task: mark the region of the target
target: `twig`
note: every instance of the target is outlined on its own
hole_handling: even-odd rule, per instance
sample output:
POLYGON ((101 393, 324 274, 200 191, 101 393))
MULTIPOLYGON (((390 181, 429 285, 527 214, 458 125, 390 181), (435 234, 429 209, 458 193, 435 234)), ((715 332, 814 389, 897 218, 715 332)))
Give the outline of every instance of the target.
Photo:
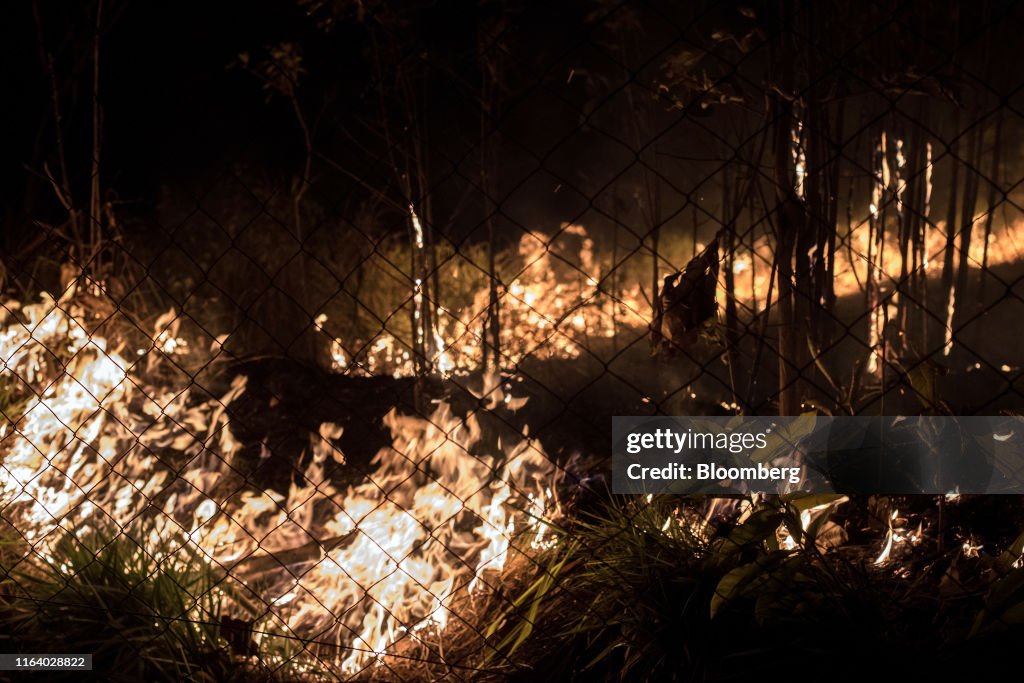
POLYGON ((256 578, 281 569, 287 570, 291 566, 314 561, 355 537, 357 530, 344 535, 332 537, 322 542, 314 540, 300 546, 283 550, 255 553, 245 558, 225 566, 223 574, 236 578, 235 573, 240 573, 247 578, 256 578))

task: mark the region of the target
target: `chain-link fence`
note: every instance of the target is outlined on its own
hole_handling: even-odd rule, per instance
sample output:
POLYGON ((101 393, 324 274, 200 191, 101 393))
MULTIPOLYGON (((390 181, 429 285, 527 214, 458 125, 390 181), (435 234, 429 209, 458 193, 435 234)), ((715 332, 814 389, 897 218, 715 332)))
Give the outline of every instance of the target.
MULTIPOLYGON (((161 185, 157 200, 140 209, 116 193, 119 175, 93 135, 84 175, 68 169, 76 132, 62 122, 61 49, 34 11, 54 144, 34 173, 50 204, 3 260, 10 293, 3 304, 0 467, 3 651, 89 652, 102 675, 127 680, 440 680, 539 679, 650 680, 741 675, 768 649, 794 644, 810 666, 826 666, 835 653, 894 646, 951 653, 915 667, 952 671, 1017 625, 1012 582, 1021 554, 1013 523, 1017 499, 863 497, 617 498, 607 495, 612 415, 1001 414, 1020 410, 1021 235, 1020 86, 1014 51, 1022 17, 1017 3, 721 3, 597 2, 566 6, 480 4, 463 7, 298 1, 302 29, 238 50, 224 77, 261 96, 276 127, 251 142, 282 150, 282 159, 205 163, 161 185)), ((99 113, 101 69, 93 65, 90 123, 116 139, 116 112, 99 113)), ((98 63, 110 13, 99 6, 84 45, 98 63)))

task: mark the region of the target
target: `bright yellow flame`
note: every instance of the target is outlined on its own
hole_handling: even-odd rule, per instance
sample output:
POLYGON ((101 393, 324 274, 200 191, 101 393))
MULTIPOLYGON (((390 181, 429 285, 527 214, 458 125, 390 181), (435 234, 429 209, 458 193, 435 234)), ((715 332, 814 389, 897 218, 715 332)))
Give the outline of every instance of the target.
MULTIPOLYGON (((0 444, 0 507, 45 556, 58 528, 82 533, 101 515, 122 528, 141 515, 153 516, 153 542, 169 531, 186 538, 193 556, 204 557, 243 589, 225 592, 226 603, 241 611, 238 594, 259 596, 268 621, 289 632, 331 638, 340 647, 339 665, 353 673, 424 628, 443 629, 455 617, 447 607, 458 591, 483 591, 512 554, 530 551, 544 541, 544 518, 556 512, 550 485, 554 468, 538 443, 522 434, 505 434, 500 451, 486 452, 476 414, 461 419, 442 401, 428 418, 391 413, 384 418, 394 441, 372 460, 374 471, 364 482, 341 489, 324 475, 327 459, 345 463, 335 445, 342 427, 325 423, 311 438, 303 485, 292 483, 286 492, 244 489, 228 496, 218 490, 239 447, 228 428, 227 408, 246 388, 240 376, 225 395, 210 401, 191 394, 187 388, 152 385, 136 370, 149 366, 144 358, 131 367, 98 336, 88 336, 82 312, 69 296, 59 303, 47 298, 10 313, 0 331, 0 352, 8 382, 30 381, 49 389, 29 401, 0 444), (192 464, 178 473, 153 454, 177 453, 192 464), (54 357, 71 359, 64 368, 53 362, 54 357)), ((521 406, 493 376, 481 394, 489 405, 521 406)), ((149 354, 187 353, 187 346, 157 343, 149 354)), ((27 385, 15 389, 31 395, 27 385)))

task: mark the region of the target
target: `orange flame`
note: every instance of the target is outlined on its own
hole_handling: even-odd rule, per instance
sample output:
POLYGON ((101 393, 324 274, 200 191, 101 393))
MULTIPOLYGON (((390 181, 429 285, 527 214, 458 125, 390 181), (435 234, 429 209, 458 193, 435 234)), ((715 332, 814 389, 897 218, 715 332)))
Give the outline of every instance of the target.
MULTIPOLYGON (((336 661, 345 671, 359 671, 423 628, 442 629, 454 617, 447 608, 456 592, 484 590, 494 572, 501 572, 510 553, 527 552, 545 542, 545 518, 557 510, 550 484, 554 468, 538 444, 522 433, 497 452, 482 454, 482 427, 474 414, 462 420, 442 401, 428 418, 391 413, 384 418, 394 442, 374 457, 374 471, 365 482, 341 489, 323 475, 327 459, 345 460, 333 444, 342 428, 327 422, 312 439, 303 485, 293 483, 286 492, 245 489, 226 497, 216 492, 239 446, 227 428, 226 408, 245 388, 245 380, 238 377, 226 395, 214 400, 197 400, 186 388, 149 385, 140 371, 151 354, 187 353, 187 347, 155 332, 156 344, 133 364, 109 349, 105 339, 89 333, 71 292, 59 301, 48 298, 23 307, 9 301, 0 334, 5 380, 31 396, 20 416, 4 426, 0 450, 0 503, 38 553, 47 556, 60 530, 85 535, 107 519, 122 529, 142 514, 153 517, 153 538, 179 533, 190 552, 158 559, 178 562, 177 555, 199 556, 224 573, 236 589, 223 594, 229 605, 239 594, 255 597, 267 622, 292 635, 332 641, 337 647, 336 661), (155 454, 170 451, 193 459, 179 474, 155 454)), ((491 405, 514 402, 492 378, 484 394, 491 405)))

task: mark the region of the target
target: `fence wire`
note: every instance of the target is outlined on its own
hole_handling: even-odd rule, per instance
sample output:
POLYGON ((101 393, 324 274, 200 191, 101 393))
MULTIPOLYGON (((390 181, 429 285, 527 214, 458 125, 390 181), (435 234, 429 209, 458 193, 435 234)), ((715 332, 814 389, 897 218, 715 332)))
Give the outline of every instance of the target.
MULTIPOLYGON (((970 558, 998 543, 956 523, 957 495, 924 502, 877 497, 831 502, 807 515, 838 514, 831 541, 805 545, 776 500, 616 499, 618 532, 597 533, 609 472, 610 415, 990 414, 1020 411, 1021 230, 1020 86, 1011 51, 1021 18, 1017 3, 985 2, 977 13, 928 11, 918 2, 669 5, 628 0, 591 3, 557 42, 533 6, 482 12, 471 37, 451 35, 447 52, 414 11, 376 3, 299 3, 326 45, 354 30, 370 36, 373 77, 358 96, 328 88, 306 99, 316 64, 296 43, 280 43, 233 65, 295 116, 301 170, 273 180, 235 163, 198 173, 194 187, 173 190, 159 209, 140 217, 97 193, 86 210, 65 196, 66 221, 38 224, 55 263, 33 251, 5 255, 6 274, 23 289, 3 303, 0 468, 4 614, 24 635, 50 630, 60 650, 94 650, 130 679, 160 669, 166 676, 298 680, 482 680, 535 671, 544 641, 557 642, 568 626, 540 606, 573 607, 581 624, 613 623, 583 575, 634 586, 638 578, 607 552, 660 514, 671 543, 691 542, 694 554, 747 552, 749 539, 733 532, 764 517, 772 527, 756 540, 783 553, 843 553, 843 544, 864 548, 870 570, 889 577, 914 570, 918 547, 970 558), (169 642, 184 662, 165 662, 169 642)), ((766 571, 760 590, 793 589, 794 576, 766 571)), ((625 650, 647 652, 649 632, 622 634, 625 650)), ((961 595, 983 596, 975 582, 947 573, 961 595)))

